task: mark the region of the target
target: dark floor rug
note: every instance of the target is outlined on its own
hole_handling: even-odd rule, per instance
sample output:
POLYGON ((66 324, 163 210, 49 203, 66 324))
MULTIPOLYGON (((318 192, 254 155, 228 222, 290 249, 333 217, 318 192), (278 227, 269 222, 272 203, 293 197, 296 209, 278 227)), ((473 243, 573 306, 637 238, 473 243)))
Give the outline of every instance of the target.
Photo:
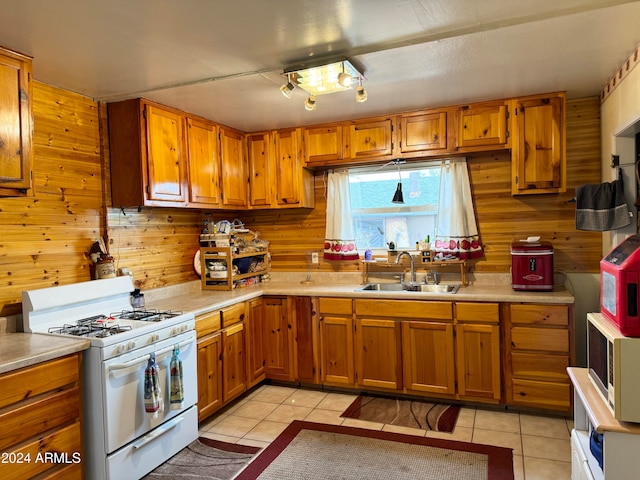
POLYGON ((363 480, 514 480, 512 449, 492 446, 357 428, 298 421, 294 421, 237 476, 235 480, 363 480))
POLYGON ((378 396, 360 395, 340 416, 351 418, 406 427, 444 432, 453 432, 460 410, 460 406, 443 403, 435 403, 416 400, 378 396))
POLYGON ((217 480, 230 480, 243 468, 244 468, 261 448, 228 443, 200 437, 143 478, 145 480, 174 480, 181 479, 196 480, 200 479, 217 480))

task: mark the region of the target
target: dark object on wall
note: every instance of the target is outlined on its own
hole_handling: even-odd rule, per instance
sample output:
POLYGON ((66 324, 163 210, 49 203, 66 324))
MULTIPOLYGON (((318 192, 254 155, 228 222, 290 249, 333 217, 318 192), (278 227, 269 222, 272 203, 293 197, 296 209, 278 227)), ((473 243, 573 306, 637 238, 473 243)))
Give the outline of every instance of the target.
POLYGON ((630 224, 629 211, 624 196, 624 189, 622 179, 608 183, 585 185, 576 188, 576 230, 605 231, 621 228, 630 224))

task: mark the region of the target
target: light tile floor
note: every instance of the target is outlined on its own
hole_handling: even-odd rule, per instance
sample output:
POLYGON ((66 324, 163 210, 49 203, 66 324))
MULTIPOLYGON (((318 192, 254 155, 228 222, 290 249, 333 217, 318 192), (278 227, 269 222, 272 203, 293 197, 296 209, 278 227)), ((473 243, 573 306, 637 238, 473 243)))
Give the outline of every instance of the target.
POLYGON ((201 424, 200 429, 201 436, 228 442, 261 447, 266 447, 294 420, 301 420, 389 431, 421 436, 434 437, 513 448, 515 480, 562 480, 571 478, 570 431, 572 427, 572 420, 568 418, 539 416, 521 413, 463 406, 453 433, 445 433, 408 428, 344 418, 339 416, 353 401, 357 395, 270 385, 262 385, 201 424))

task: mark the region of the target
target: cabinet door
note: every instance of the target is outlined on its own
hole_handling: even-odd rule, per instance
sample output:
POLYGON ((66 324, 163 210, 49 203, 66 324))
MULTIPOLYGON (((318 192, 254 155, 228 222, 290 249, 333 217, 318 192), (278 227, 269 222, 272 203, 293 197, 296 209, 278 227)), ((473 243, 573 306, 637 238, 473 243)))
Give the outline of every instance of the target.
POLYGON ((401 325, 399 321, 387 319, 356 318, 355 339, 356 383, 361 386, 383 388, 396 390, 402 388, 401 341, 401 325))
POLYGON ((298 206, 301 201, 303 185, 302 182, 302 167, 300 159, 299 142, 298 138, 299 132, 295 129, 278 130, 275 135, 275 173, 276 197, 278 206, 285 207, 298 206))
POLYGON ((222 192, 223 206, 228 207, 247 207, 247 193, 248 183, 245 164, 244 149, 243 145, 244 141, 244 136, 241 132, 226 127, 220 126, 220 137, 221 158, 222 172, 222 192))
POLYGON ((485 398, 499 401, 501 394, 500 371, 499 325, 471 324, 457 324, 456 330, 457 369, 458 375, 458 392, 460 396, 485 398))
POLYGON ((523 99, 515 101, 515 138, 512 153, 512 167, 514 178, 512 194, 530 193, 554 193, 566 191, 566 164, 564 122, 565 110, 565 98, 563 93, 558 95, 541 98, 523 99))
POLYGON ((248 308, 249 312, 248 317, 245 321, 246 333, 247 382, 247 388, 250 388, 261 381, 265 378, 265 367, 264 336, 265 328, 263 299, 261 297, 248 301, 248 308))
POLYGON ((0 195, 20 195, 26 193, 18 190, 31 189, 32 155, 32 107, 31 58, 0 48, 0 110, 2 117, 0 125, 0 195))
POLYGON ((477 104, 460 107, 458 114, 458 147, 475 147, 498 148, 507 148, 507 105, 503 102, 486 102, 477 104))
POLYGON ((198 355, 197 360, 198 396, 198 416, 200 421, 207 417, 217 410, 222 406, 223 397, 222 392, 222 381, 221 370, 222 364, 221 335, 218 333, 204 337, 197 342, 198 355))
POLYGON ((453 323, 414 321, 404 320, 402 324, 403 357, 404 367, 404 384, 406 389, 422 392, 430 392, 442 394, 455 394, 455 372, 453 323))
POLYGON ((249 192, 250 206, 255 207, 269 207, 272 203, 272 191, 273 173, 271 169, 270 142, 270 135, 267 133, 258 133, 256 134, 247 135, 247 152, 249 175, 249 192))
POLYGON ((317 301, 314 297, 301 296, 295 298, 295 311, 296 333, 295 342, 297 354, 297 374, 296 379, 302 382, 318 383, 318 360, 319 348, 315 348, 319 343, 317 332, 317 328, 313 328, 317 325, 317 301))
POLYGON ((215 124, 188 117, 187 122, 188 157, 189 185, 189 202, 200 206, 215 207, 220 205, 220 164, 217 128, 215 124))
POLYGON ((322 382, 331 384, 352 386, 355 384, 353 338, 353 322, 352 317, 340 316, 328 316, 322 315, 320 319, 321 345, 321 374, 322 382))
POLYGON ((442 150, 447 148, 447 112, 435 112, 433 113, 414 115, 403 115, 400 120, 400 149, 402 153, 427 152, 436 150, 442 150))
POLYGON ((284 380, 294 380, 292 355, 293 347, 293 326, 288 313, 288 303, 286 298, 268 297, 263 298, 264 305, 265 319, 265 371, 268 378, 284 380))
POLYGON ((392 138, 392 122, 390 118, 378 121, 355 122, 349 126, 349 142, 347 146, 347 150, 351 159, 364 159, 391 156, 393 147, 392 138))
POLYGON ((245 355, 244 322, 223 330, 222 334, 223 356, 223 362, 222 366, 223 376, 223 401, 226 403, 237 396, 244 392, 246 388, 245 379, 245 364, 246 360, 245 355))
POLYGON ((155 200, 177 202, 186 202, 186 162, 184 149, 183 124, 184 120, 182 116, 176 112, 150 104, 145 104, 146 129, 148 182, 147 189, 147 196, 149 200, 155 200))
POLYGON ((322 164, 339 161, 344 158, 344 154, 343 125, 331 125, 329 126, 311 127, 303 129, 305 149, 305 158, 307 164, 322 164))

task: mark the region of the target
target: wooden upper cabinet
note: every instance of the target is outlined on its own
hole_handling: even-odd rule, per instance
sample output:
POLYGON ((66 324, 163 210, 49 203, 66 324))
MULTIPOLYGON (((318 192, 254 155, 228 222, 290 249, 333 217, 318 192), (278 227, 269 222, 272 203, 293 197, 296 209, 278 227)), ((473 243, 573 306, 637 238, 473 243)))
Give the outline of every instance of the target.
POLYGON ((493 102, 484 102, 471 105, 467 105, 459 107, 458 112, 458 139, 457 144, 458 150, 465 149, 471 147, 480 147, 483 149, 491 149, 489 148, 501 149, 508 148, 509 144, 508 127, 508 113, 507 102, 503 101, 497 101, 493 102))
POLYGON ((541 95, 514 100, 514 136, 512 152, 512 173, 513 177, 512 194, 553 193, 566 192, 566 162, 565 123, 566 99, 564 91, 556 94, 541 95))
POLYGON ((352 160, 376 158, 377 159, 391 157, 393 153, 393 123, 391 118, 379 120, 353 121, 349 126, 348 140, 345 147, 346 157, 352 160))
POLYGON ((251 207, 271 207, 273 194, 272 189, 273 174, 271 164, 271 135, 268 133, 256 133, 247 135, 247 154, 249 174, 249 203, 251 207))
POLYGON ((190 206, 217 207, 221 204, 220 191, 220 160, 218 140, 218 129, 216 124, 195 118, 187 117, 187 130, 189 185, 189 202, 190 206))
POLYGON ((222 173, 222 202, 224 207, 246 207, 248 203, 247 195, 248 183, 245 164, 244 145, 244 133, 224 126, 220 126, 220 141, 222 173))
POLYGON ((309 127, 303 128, 303 138, 305 149, 305 160, 308 165, 316 164, 321 165, 329 163, 342 161, 344 157, 343 125, 325 125, 325 126, 309 127))
POLYGON ((185 206, 187 198, 187 174, 184 129, 185 123, 183 113, 142 99, 134 99, 108 104, 108 111, 111 165, 112 199, 113 207, 140 206, 185 206))
POLYGON ((186 201, 185 183, 186 177, 186 160, 183 131, 184 125, 183 117, 180 113, 147 103, 145 107, 145 114, 147 126, 146 135, 148 162, 148 198, 152 200, 178 202, 186 201))
POLYGON ((0 48, 0 110, 2 118, 0 125, 0 196, 25 196, 32 187, 32 166, 33 162, 32 147, 32 88, 31 75, 32 61, 31 57, 0 48))
POLYGON ((441 112, 406 114, 401 116, 399 122, 400 142, 399 140, 401 154, 411 153, 412 155, 418 153, 429 153, 436 154, 447 149, 447 111, 439 111, 441 112))
POLYGON ((286 129, 276 131, 274 135, 275 155, 275 165, 273 170, 275 171, 276 203, 278 207, 314 207, 315 203, 313 179, 313 173, 303 167, 301 147, 301 129, 286 129))

